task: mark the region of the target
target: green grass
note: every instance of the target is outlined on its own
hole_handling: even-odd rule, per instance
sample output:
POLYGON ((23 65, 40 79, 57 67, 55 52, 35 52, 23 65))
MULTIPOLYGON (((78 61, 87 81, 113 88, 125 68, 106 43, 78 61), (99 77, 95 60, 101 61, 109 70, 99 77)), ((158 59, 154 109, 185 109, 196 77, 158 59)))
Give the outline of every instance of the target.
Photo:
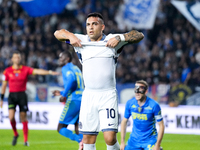
MULTIPOLYGON (((18 130, 20 135, 16 146, 11 146, 11 142, 13 137, 13 133, 12 130, 0 130, 0 150, 78 150, 78 143, 70 140, 64 137, 57 133, 57 131, 53 130, 29 130, 29 139, 30 147, 27 147, 23 146, 23 135, 22 130, 18 130)), ((165 134, 162 142, 162 146, 164 150, 199 150, 200 148, 200 135, 195 135, 169 134, 165 134)), ((99 133, 96 144, 97 150, 106 150, 106 146, 104 141, 103 138, 103 134, 99 133)), ((120 133, 118 133, 118 139, 120 142, 120 133)), ((126 142, 128 139, 129 133, 126 137, 126 142)))

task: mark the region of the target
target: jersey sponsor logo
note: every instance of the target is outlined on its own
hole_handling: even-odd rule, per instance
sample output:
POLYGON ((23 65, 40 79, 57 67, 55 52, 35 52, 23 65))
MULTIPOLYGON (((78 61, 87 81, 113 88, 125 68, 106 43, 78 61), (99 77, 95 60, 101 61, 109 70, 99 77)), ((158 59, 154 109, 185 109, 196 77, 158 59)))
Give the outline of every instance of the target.
POLYGON ((149 119, 147 117, 147 114, 142 114, 136 113, 132 113, 132 118, 134 119, 145 120, 149 119))
POLYGON ((149 106, 147 107, 143 108, 147 110, 151 110, 153 109, 149 106))
POLYGON ((14 70, 13 73, 21 73, 21 70, 14 70))

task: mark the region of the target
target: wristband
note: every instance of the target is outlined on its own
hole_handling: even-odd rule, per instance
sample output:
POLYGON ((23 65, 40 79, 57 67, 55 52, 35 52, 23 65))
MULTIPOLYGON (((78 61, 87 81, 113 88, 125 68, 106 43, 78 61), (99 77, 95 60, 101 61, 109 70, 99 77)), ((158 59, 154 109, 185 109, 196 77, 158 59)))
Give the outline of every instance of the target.
POLYGON ((52 74, 52 70, 49 70, 49 74, 51 75, 52 74))
POLYGON ((125 40, 125 38, 123 34, 119 34, 121 41, 124 42, 125 40))
POLYGON ((1 100, 3 101, 4 98, 4 94, 1 94, 1 100))
POLYGON ((70 41, 68 40, 66 40, 65 43, 70 44, 70 41))

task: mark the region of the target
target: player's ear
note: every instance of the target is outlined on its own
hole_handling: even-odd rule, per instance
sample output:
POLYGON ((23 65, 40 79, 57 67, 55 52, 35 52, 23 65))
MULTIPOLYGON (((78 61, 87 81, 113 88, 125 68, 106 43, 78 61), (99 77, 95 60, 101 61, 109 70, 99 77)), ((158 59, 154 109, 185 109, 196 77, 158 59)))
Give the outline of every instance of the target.
POLYGON ((104 31, 105 27, 104 23, 103 25, 102 23, 102 33, 104 31))
POLYGON ((148 92, 148 88, 145 93, 145 96, 148 92))

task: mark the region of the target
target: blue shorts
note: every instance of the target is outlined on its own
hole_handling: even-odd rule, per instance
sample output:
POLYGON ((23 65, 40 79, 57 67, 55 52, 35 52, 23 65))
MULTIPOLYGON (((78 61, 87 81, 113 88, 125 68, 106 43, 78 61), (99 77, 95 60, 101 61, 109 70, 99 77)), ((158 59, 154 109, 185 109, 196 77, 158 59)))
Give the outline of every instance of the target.
POLYGON ((70 101, 72 100, 67 100, 64 108, 60 117, 59 122, 59 123, 69 125, 69 124, 73 124, 78 123, 80 109, 81 101, 76 100, 70 101))
POLYGON ((129 143, 128 144, 127 146, 126 144, 125 150, 153 150, 153 148, 155 145, 157 141, 157 139, 156 138, 148 140, 145 142, 137 142, 131 143, 131 147, 129 143))

